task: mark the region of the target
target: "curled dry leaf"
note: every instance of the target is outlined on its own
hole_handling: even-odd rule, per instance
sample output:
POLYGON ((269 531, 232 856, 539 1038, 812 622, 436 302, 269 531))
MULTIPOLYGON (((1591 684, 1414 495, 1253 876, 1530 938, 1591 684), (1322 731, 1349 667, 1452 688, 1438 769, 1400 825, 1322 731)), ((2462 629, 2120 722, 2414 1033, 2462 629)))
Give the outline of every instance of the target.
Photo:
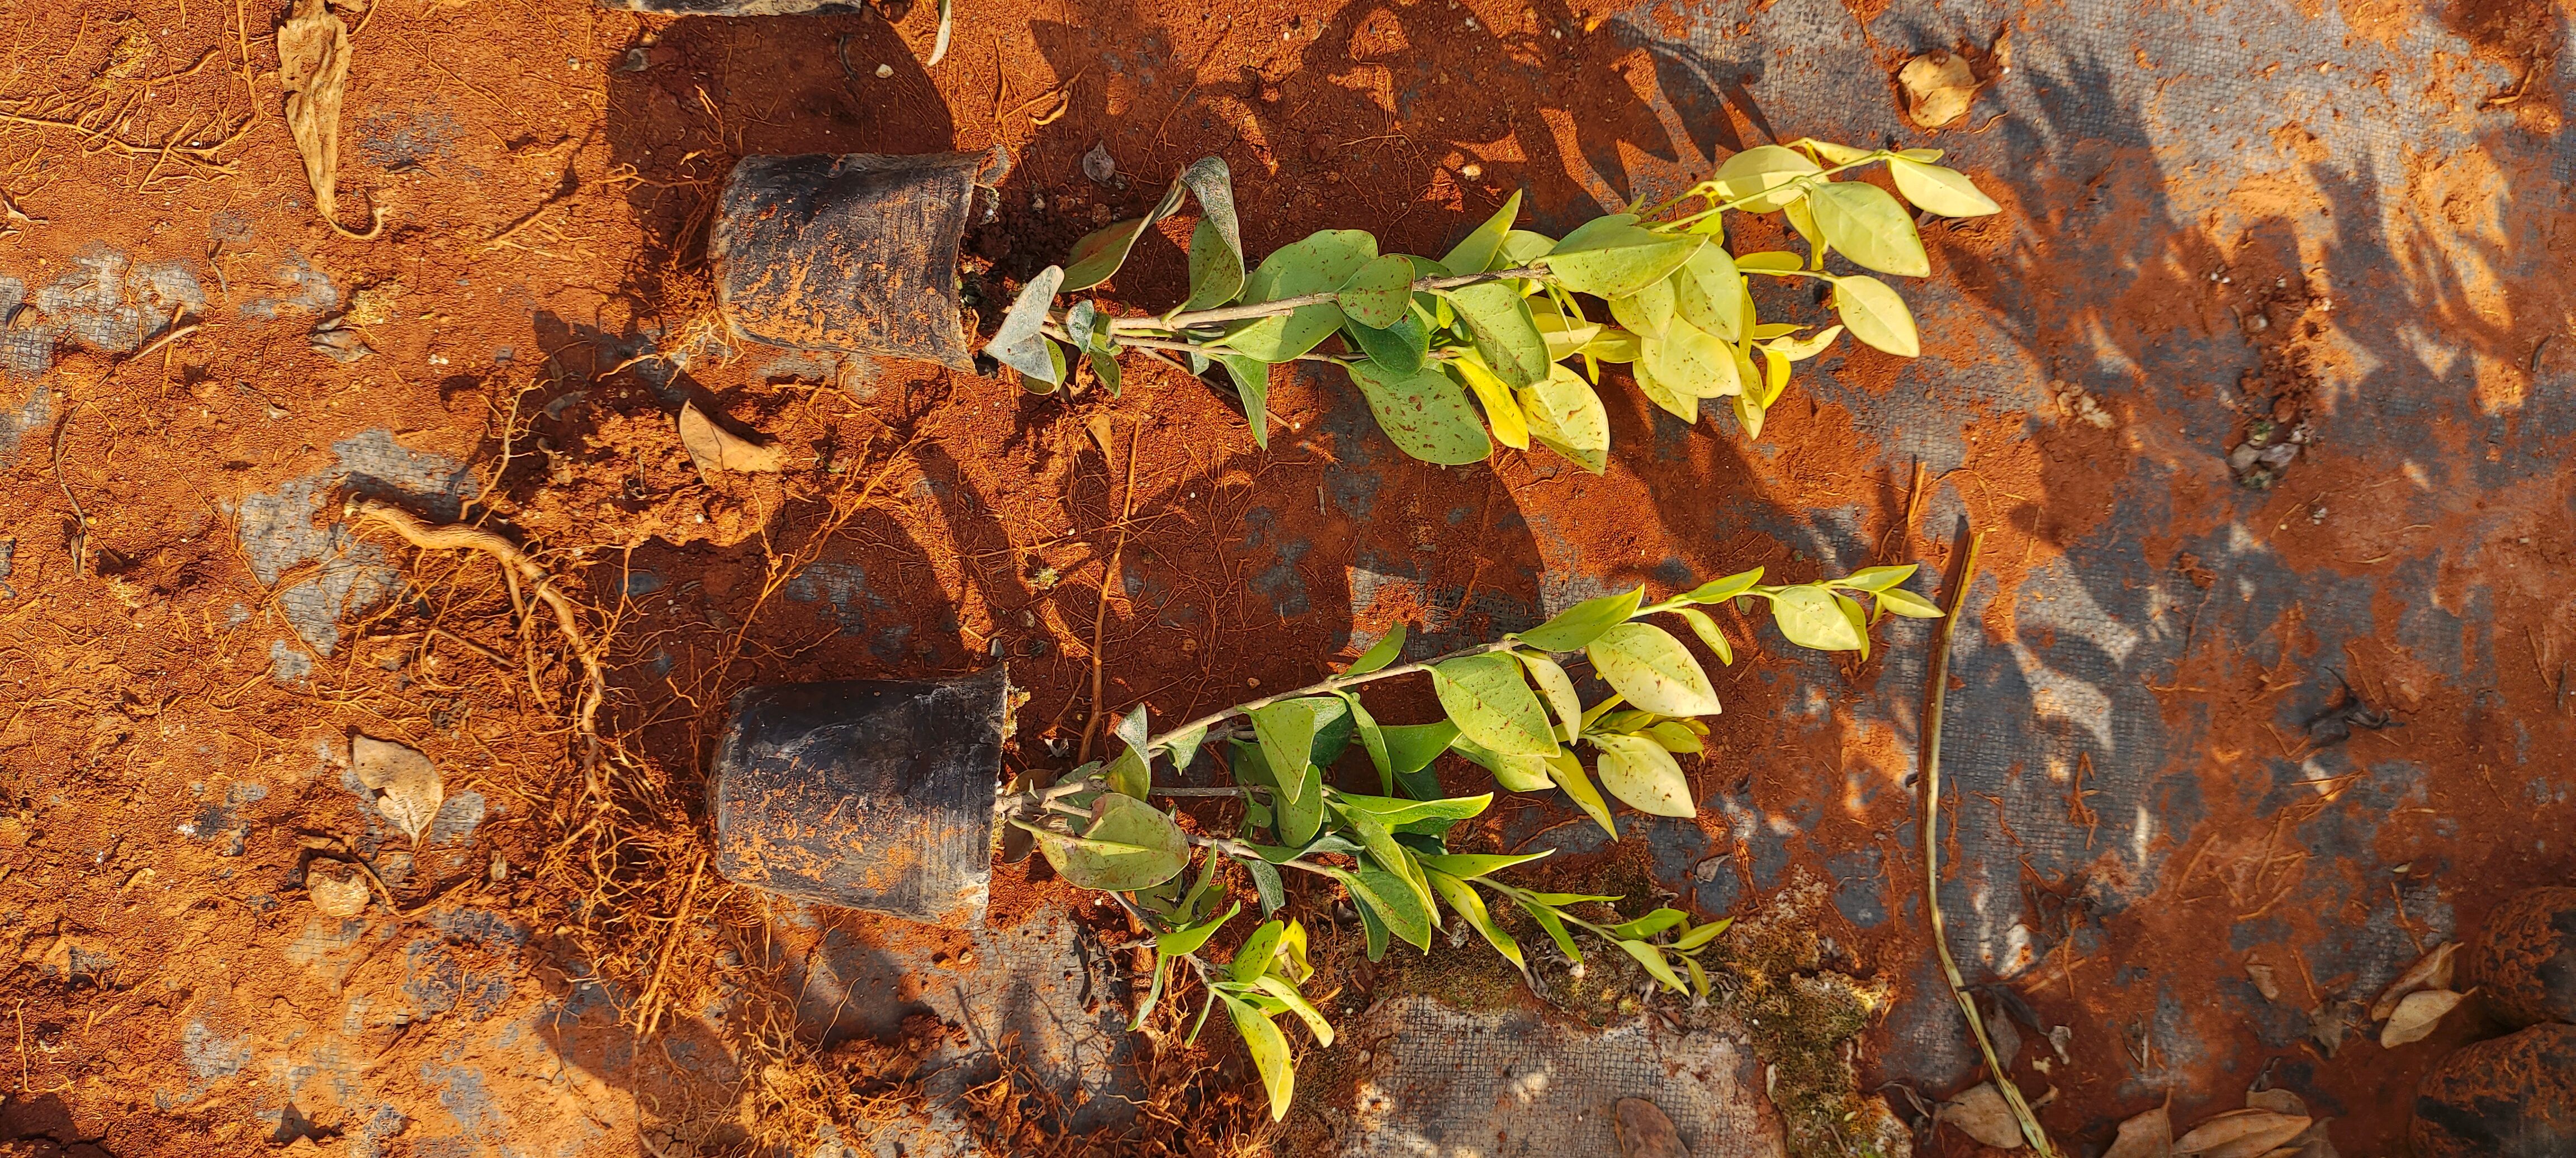
POLYGON ((2263 997, 2268 1001, 2278 999, 2280 992, 2273 969, 2269 965, 2256 962, 2249 962, 2244 965, 2245 971, 2263 997))
POLYGON ((2408 994, 2400 1001, 2381 1034, 2380 1043, 2383 1048, 2391 1048, 2421 1040, 2430 1035, 2442 1019, 2464 999, 2464 994, 2442 989, 2427 989, 2408 994))
POLYGON ((1898 81, 1905 95, 1908 117, 1921 128, 1934 129, 1948 125, 1963 118, 1982 85, 1966 57, 1945 51, 1938 50, 1911 58, 1898 73, 1898 81))
POLYGON ((380 814, 417 844, 424 838, 443 802, 443 785, 438 771, 425 755, 407 746, 360 735, 352 739, 352 772, 361 784, 378 792, 374 803, 380 814))
POLYGON ((2293 1092, 2283 1088, 2272 1088, 2263 1090, 2249 1091, 2246 1098, 2248 1108, 2263 1109, 2290 1116, 2308 1116, 2308 1110, 2303 1099, 2293 1092))
POLYGON ((2408 995, 2423 989, 2449 989, 2453 974, 2453 957, 2461 946, 2454 942, 2445 942, 2434 949, 2391 983, 2372 1006, 2370 1016, 2373 1021, 2383 1021, 2392 1017, 2400 1004, 2408 995))
POLYGON ((2015 1149, 2025 1144, 2021 1130, 2009 1104, 1991 1081, 1971 1088, 1954 1101, 1943 1105, 1936 1115, 1939 1120, 1951 1124, 1983 1145, 2003 1149, 2015 1149))
POLYGON ((678 416, 678 431, 684 447, 701 475, 717 470, 751 473, 775 473, 783 468, 783 452, 774 445, 762 446, 742 438, 721 427, 697 409, 693 403, 686 403, 678 416))
POLYGON ((357 871, 333 865, 326 861, 318 861, 307 868, 306 885, 308 895, 317 909, 327 916, 338 918, 358 915, 366 909, 370 899, 368 885, 357 871))
POLYGON ((2122 1122, 2114 1139, 2102 1158, 2168 1158, 2172 1151, 2173 1137, 2168 1106, 2160 1106, 2122 1122))
POLYGON ((352 233, 337 222, 336 179, 338 160, 338 124, 352 55, 347 27, 323 0, 296 0, 291 16, 279 27, 276 39, 280 58, 279 81, 284 94, 284 116, 303 162, 319 216, 337 232, 361 240, 374 238, 381 230, 384 210, 378 206, 367 233, 352 233))
POLYGON ((2298 1136, 2308 1128, 2312 1120, 2304 1115, 2288 1115, 2265 1109, 2242 1109, 2219 1114, 2204 1120, 2177 1141, 2172 1151, 2174 1155, 2202 1158, 2260 1158, 2298 1136))

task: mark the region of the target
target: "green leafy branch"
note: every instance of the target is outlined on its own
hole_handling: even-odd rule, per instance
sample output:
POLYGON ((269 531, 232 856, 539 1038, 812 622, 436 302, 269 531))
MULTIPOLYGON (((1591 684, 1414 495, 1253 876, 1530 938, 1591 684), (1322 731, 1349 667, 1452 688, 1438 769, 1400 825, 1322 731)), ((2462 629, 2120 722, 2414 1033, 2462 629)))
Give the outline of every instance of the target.
POLYGON ((999 807, 1072 885, 1111 892, 1156 938, 1157 964, 1136 1025, 1163 999, 1178 962, 1207 991, 1190 1039, 1220 1002, 1246 1041, 1270 1095, 1274 1116, 1284 1115, 1293 1089, 1293 1059, 1277 1018, 1292 1013, 1325 1045, 1333 1029, 1299 989, 1311 975, 1304 926, 1278 915, 1287 903, 1283 869, 1329 878, 1351 899, 1372 961, 1399 939, 1425 952, 1449 919, 1461 920, 1538 989, 1539 979, 1519 942, 1495 920, 1488 895, 1526 914, 1570 963, 1584 960, 1578 932, 1616 945, 1670 991, 1705 1000, 1710 981, 1698 957, 1728 923, 1694 925, 1682 910, 1663 907, 1633 920, 1603 924, 1583 914, 1618 897, 1534 891, 1494 879, 1496 872, 1546 856, 1453 852, 1451 831, 1488 810, 1494 793, 1448 798, 1431 766, 1451 751, 1486 770, 1505 792, 1560 791, 1616 841, 1610 797, 1650 815, 1690 817, 1698 808, 1677 757, 1700 754, 1719 700, 1703 666, 1680 638, 1648 618, 1671 615, 1726 665, 1734 662, 1733 646, 1704 607, 1734 602, 1743 610, 1767 606, 1786 639, 1811 649, 1867 652, 1870 627, 1881 616, 1938 617, 1938 608, 1902 586, 1914 566, 1874 567, 1812 584, 1764 585, 1759 567, 1647 603, 1643 587, 1582 602, 1532 629, 1421 661, 1399 662, 1407 633, 1399 625, 1343 670, 1305 687, 1238 704, 1155 734, 1143 705, 1117 721, 1118 755, 1074 769, 1059 785, 1007 795, 999 807), (1412 675, 1429 677, 1442 717, 1424 724, 1380 723, 1355 691, 1362 684, 1412 675), (1211 938, 1241 911, 1216 884, 1228 863, 1249 877, 1265 921, 1223 966, 1202 955, 1211 938), (1189 831, 1151 798, 1236 798, 1242 809, 1231 835, 1189 831), (1187 769, 1207 744, 1220 744, 1232 786, 1156 787, 1156 768, 1187 769), (1345 791, 1325 775, 1356 742, 1377 774, 1376 794, 1345 791), (1568 666, 1587 666, 1611 691, 1585 706, 1568 666))
POLYGON ((1965 175, 1938 165, 1938 149, 1868 150, 1804 139, 1745 150, 1674 199, 1592 219, 1559 239, 1517 228, 1519 193, 1439 259, 1383 252, 1365 230, 1322 230, 1273 252, 1247 272, 1227 166, 1217 157, 1195 162, 1146 216, 1114 223, 1080 240, 1065 266, 1049 266, 1025 285, 985 350, 1038 393, 1060 390, 1077 360, 1113 395, 1120 389, 1119 356, 1132 351, 1204 375, 1221 368, 1244 407, 1255 443, 1266 446, 1271 366, 1302 361, 1341 366, 1397 447, 1422 460, 1453 466, 1489 458, 1495 444, 1526 450, 1534 440, 1596 474, 1606 470, 1610 424, 1598 391, 1603 363, 1626 363, 1637 387, 1654 405, 1695 424, 1701 400, 1727 399, 1746 435, 1756 437, 1798 363, 1823 353, 1842 335, 1901 357, 1920 353, 1916 323, 1898 292, 1869 273, 1826 273, 1829 252, 1874 273, 1924 277, 1931 268, 1907 204, 1944 217, 1982 216, 1999 210, 1965 175), (1119 316, 1097 295, 1057 310, 1056 297, 1095 290, 1115 274, 1142 235, 1195 199, 1200 211, 1188 248, 1189 296, 1161 316, 1119 316), (1840 322, 1822 329, 1758 318, 1748 283, 1753 275, 1825 281, 1840 322), (1731 252, 1723 225, 1725 212, 1781 213, 1809 251, 1731 252), (1904 202, 1875 185, 1837 176, 1881 163, 1904 202))

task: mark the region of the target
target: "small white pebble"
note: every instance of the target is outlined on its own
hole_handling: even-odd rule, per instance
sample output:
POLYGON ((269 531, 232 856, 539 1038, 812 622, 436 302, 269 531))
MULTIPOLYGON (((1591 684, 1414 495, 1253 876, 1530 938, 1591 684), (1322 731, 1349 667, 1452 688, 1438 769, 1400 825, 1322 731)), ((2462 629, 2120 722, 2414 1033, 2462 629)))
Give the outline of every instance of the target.
POLYGON ((875 75, 881 79, 889 78, 893 75, 894 71, 891 65, 882 63, 875 69, 875 75))
POLYGON ((1466 29, 1471 31, 1476 30, 1479 26, 1477 19, 1471 16, 1465 19, 1464 26, 1466 29))
POLYGON ((1461 175, 1471 180, 1482 178, 1481 164, 1474 162, 1469 162, 1461 167, 1461 175))

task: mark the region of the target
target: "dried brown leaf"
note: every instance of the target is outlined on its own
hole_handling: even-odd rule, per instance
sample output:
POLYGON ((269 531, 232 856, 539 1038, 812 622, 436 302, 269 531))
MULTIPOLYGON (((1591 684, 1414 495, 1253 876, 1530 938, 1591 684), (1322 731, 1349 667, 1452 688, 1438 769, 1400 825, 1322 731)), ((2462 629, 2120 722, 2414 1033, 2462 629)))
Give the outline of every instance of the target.
POLYGON ((2172 1151, 2173 1137, 2168 1106, 2160 1106, 2122 1122, 2117 1134, 2103 1158, 2168 1158, 2172 1151))
POLYGON ((2256 1091, 2249 1091, 2246 1100, 2248 1108, 2263 1109, 2289 1116, 2308 1116, 2309 1112, 2303 1100, 2293 1092, 2279 1087, 2256 1091))
POLYGON ((418 844, 424 837, 443 803, 443 785, 438 770, 425 755, 407 746, 360 735, 352 738, 351 770, 360 783, 378 793, 374 803, 380 815, 418 844))
POLYGON ((1954 1101, 1943 1105, 1935 1116, 1940 1120, 1949 1123, 1982 1144, 2000 1149, 2015 1149, 2025 1144, 2021 1130, 2009 1104, 1991 1081, 1971 1088, 1954 1101))
POLYGON ((756 444, 740 437, 718 425, 695 407, 693 402, 683 406, 678 418, 678 431, 684 447, 701 474, 716 470, 752 473, 775 473, 783 468, 783 453, 777 446, 756 444))
POLYGON ((317 214, 335 230, 359 239, 373 238, 381 229, 383 213, 380 207, 367 234, 354 234, 337 224, 336 181, 338 162, 338 124, 352 56, 347 27, 323 0, 296 0, 292 14, 278 29, 276 40, 280 58, 279 81, 284 94, 284 116, 300 155, 314 196, 317 214))
POLYGON ((2385 989, 2371 1008, 2370 1015, 2372 1021, 2385 1021, 2394 1015, 2400 1002, 2408 995, 2422 989, 2449 989, 2453 971, 2453 957, 2461 946, 2454 942, 2445 942, 2437 947, 2403 973, 2385 989))
POLYGON ((2278 999, 2280 992, 2273 969, 2268 965, 2249 961, 2244 966, 2245 971, 2263 997, 2268 1001, 2278 999))
POLYGON ((309 897, 317 909, 325 915, 337 918, 355 916, 365 911, 370 899, 367 883, 358 872, 345 870, 333 871, 324 869, 327 862, 316 862, 307 869, 306 886, 309 897))
POLYGON ((2296 1137, 2308 1128, 2312 1119, 2304 1115, 2288 1115, 2269 1110, 2249 1108, 2222 1113, 2202 1121, 2175 1143, 2173 1153, 2178 1156, 2197 1156, 2201 1158, 2258 1158, 2296 1137))
POLYGON ((2442 1019, 2464 999, 2464 994, 2447 990, 2420 990, 2406 995, 2399 1003, 2382 1032, 2380 1042, 2383 1048, 2391 1048, 2421 1040, 2430 1035, 2442 1019))
POLYGON ((1982 85, 1965 56, 1937 50, 1911 58, 1899 71, 1898 80, 1904 93, 1908 118, 1922 128, 1935 129, 1954 123, 1964 117, 1982 85))

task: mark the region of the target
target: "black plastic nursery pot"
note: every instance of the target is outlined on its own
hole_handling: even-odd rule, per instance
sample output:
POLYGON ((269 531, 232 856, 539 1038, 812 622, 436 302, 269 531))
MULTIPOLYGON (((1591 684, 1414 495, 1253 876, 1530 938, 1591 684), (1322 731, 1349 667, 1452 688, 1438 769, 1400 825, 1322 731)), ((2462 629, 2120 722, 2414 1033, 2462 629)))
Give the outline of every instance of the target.
POLYGON ((754 687, 735 695, 713 765, 710 794, 717 831, 716 869, 727 880, 771 893, 953 926, 980 921, 985 912, 1009 688, 1003 666, 940 681, 836 681, 754 687))
POLYGON ((904 358, 972 371, 973 355, 962 321, 957 265, 976 186, 998 180, 999 153, 949 153, 910 156, 821 154, 747 157, 739 162, 721 194, 709 242, 719 306, 735 333, 750 340, 790 348, 904 358))

